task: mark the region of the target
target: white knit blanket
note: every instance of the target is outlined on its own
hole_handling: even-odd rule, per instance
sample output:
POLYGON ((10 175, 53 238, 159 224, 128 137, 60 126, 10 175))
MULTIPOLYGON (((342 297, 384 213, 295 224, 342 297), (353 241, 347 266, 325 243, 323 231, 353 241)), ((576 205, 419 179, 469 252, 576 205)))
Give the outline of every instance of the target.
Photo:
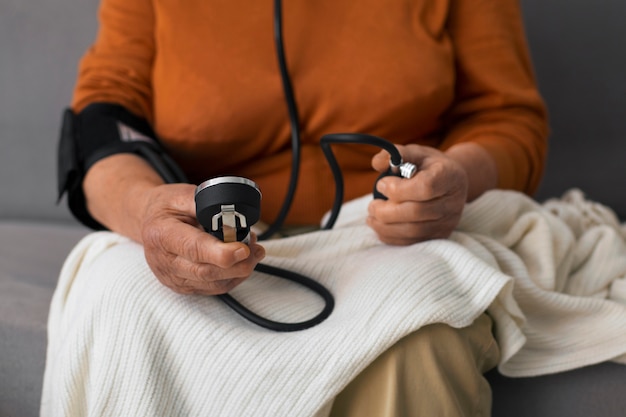
MULTIPOLYGON (((264 263, 298 271, 316 279, 330 288, 336 299, 335 312, 321 325, 301 332, 279 333, 265 330, 245 321, 214 297, 177 295, 156 281, 144 260, 141 246, 115 234, 103 232, 89 235, 70 254, 62 271, 49 316, 49 343, 42 404, 42 416, 324 416, 337 393, 375 358, 403 336, 427 324, 441 321, 455 327, 467 326, 487 308, 496 321, 496 335, 502 349, 501 372, 514 376, 537 375, 565 370, 616 358, 626 353, 626 232, 608 208, 585 200, 576 190, 560 200, 540 205, 517 192, 491 191, 467 207, 457 231, 448 240, 436 240, 405 247, 384 246, 364 223, 368 197, 347 204, 335 230, 264 242, 268 255, 264 263)), ((323 305, 316 295, 275 278, 255 274, 232 294, 259 312, 278 320, 293 321, 314 315, 323 305)))

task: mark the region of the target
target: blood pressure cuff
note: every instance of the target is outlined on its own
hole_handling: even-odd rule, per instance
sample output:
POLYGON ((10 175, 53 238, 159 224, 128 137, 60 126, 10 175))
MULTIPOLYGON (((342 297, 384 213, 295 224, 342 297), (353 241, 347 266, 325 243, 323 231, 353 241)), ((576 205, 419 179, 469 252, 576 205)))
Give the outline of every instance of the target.
POLYGON ((99 160, 118 153, 130 153, 138 155, 146 160, 163 178, 166 183, 187 182, 184 174, 180 168, 167 154, 147 121, 131 113, 120 105, 105 103, 93 103, 76 115, 71 109, 66 109, 63 115, 62 125, 58 149, 58 197, 60 202, 63 195, 67 192, 67 200, 70 211, 83 225, 95 230, 107 229, 92 217, 88 211, 82 185, 87 171, 99 160))

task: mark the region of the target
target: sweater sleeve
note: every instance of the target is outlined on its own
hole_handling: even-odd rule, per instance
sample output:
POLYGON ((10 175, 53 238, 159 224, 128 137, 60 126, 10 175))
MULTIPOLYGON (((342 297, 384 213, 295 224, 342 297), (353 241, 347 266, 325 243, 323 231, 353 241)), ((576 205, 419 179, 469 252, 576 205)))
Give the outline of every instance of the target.
POLYGON ((452 2, 448 23, 448 28, 455 51, 457 79, 455 104, 446 117, 446 130, 442 148, 446 149, 457 143, 472 141, 482 146, 494 157, 499 173, 498 187, 519 190, 530 194, 536 190, 544 170, 548 131, 546 110, 535 83, 532 66, 527 47, 520 8, 517 0, 457 0, 452 2))
POLYGON ((154 33, 154 14, 151 0, 102 0, 99 11, 99 29, 95 42, 82 58, 79 67, 78 76, 71 107, 77 112, 93 102, 107 102, 121 105, 136 114, 149 120, 152 120, 152 96, 151 77, 155 46, 154 33))

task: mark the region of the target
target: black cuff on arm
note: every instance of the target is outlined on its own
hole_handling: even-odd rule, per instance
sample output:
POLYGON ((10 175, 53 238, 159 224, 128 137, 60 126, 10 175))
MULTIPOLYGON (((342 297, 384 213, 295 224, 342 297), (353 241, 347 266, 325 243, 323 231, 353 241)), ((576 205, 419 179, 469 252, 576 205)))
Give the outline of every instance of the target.
POLYGON ((74 217, 87 227, 96 230, 105 230, 106 228, 94 219, 87 210, 82 184, 88 169, 101 159, 119 153, 131 153, 139 155, 147 161, 162 177, 167 183, 188 182, 180 167, 167 154, 156 138, 155 134, 147 121, 134 115, 120 105, 105 103, 93 103, 76 115, 71 109, 65 109, 58 149, 58 191, 59 201, 66 192, 69 209, 74 217))

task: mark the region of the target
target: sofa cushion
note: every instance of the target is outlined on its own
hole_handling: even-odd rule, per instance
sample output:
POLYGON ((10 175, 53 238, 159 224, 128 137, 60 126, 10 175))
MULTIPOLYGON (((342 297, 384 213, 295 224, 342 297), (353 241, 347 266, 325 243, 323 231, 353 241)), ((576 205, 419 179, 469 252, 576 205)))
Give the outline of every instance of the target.
POLYGON ((71 249, 88 231, 72 225, 23 223, 19 222, 0 221, 0 416, 22 416, 26 417, 38 415, 46 348, 46 324, 49 305, 63 261, 71 249))
POLYGON ((626 398, 623 394, 626 390, 626 367, 620 364, 608 362, 556 374, 525 378, 512 378, 504 377, 495 370, 488 373, 487 378, 492 387, 493 395, 493 417, 546 417, 550 416, 585 417, 593 416, 614 417, 626 416, 626 398))

